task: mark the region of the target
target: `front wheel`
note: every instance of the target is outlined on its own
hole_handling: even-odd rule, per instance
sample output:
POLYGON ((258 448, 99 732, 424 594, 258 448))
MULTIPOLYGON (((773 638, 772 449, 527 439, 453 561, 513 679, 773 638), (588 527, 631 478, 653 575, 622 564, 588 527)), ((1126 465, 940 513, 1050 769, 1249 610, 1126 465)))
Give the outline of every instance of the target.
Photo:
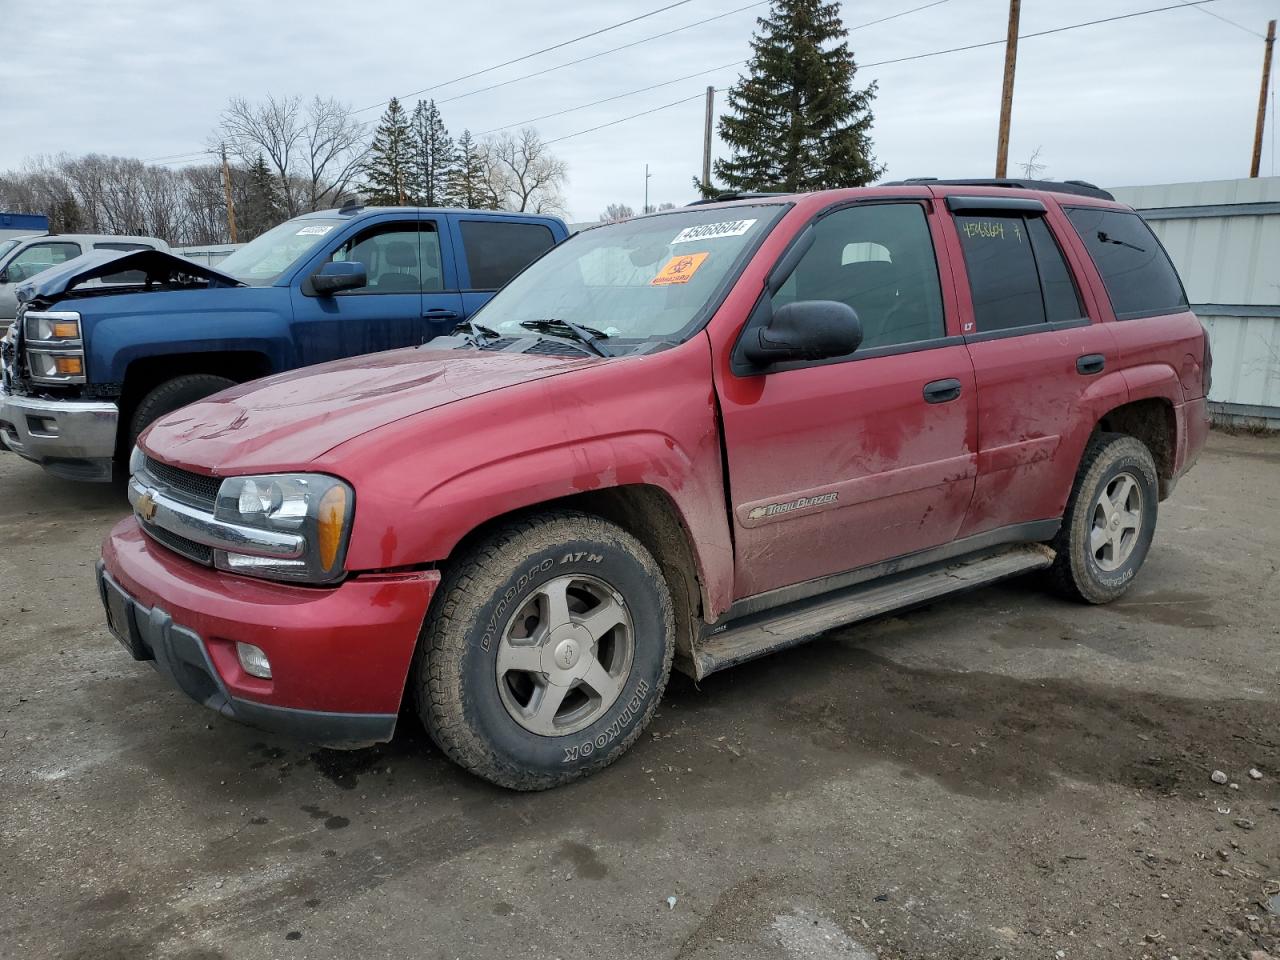
POLYGON ((1154 533, 1158 509, 1158 479, 1154 461, 1148 448, 1133 436, 1103 432, 1093 437, 1086 448, 1058 535, 1052 544, 1058 554, 1049 572, 1054 588, 1069 598, 1096 604, 1111 602, 1125 592, 1146 558, 1154 533))
POLYGON ((625 752, 651 719, 668 679, 673 652, 674 618, 670 592, 653 557, 634 537, 600 517, 556 510, 497 528, 450 567, 425 623, 415 667, 414 687, 419 714, 433 739, 451 759, 485 779, 513 790, 539 790, 562 784, 607 766, 625 752))

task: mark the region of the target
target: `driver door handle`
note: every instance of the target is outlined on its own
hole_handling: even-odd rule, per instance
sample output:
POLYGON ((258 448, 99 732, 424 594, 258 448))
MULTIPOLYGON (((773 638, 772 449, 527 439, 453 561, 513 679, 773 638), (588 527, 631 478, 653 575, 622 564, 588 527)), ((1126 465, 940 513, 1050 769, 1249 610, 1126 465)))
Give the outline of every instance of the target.
POLYGON ((460 318, 459 312, 446 308, 431 308, 423 312, 422 316, 426 319, 436 319, 443 320, 460 318))
POLYGON ((926 402, 932 404, 949 402, 958 398, 962 391, 962 385, 959 380, 952 378, 933 381, 926 384, 923 389, 923 395, 926 402))

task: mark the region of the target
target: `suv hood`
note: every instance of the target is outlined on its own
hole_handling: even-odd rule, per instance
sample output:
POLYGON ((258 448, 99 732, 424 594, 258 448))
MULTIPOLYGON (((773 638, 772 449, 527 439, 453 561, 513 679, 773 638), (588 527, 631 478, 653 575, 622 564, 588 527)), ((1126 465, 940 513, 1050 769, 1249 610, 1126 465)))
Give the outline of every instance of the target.
MULTIPOLYGON (((246 286, 241 281, 211 268, 164 251, 150 249, 130 251, 94 251, 43 271, 17 287, 15 292, 19 302, 56 299, 77 285, 91 280, 127 271, 137 271, 144 274, 146 287, 164 289, 195 286, 246 286)), ((130 283, 113 286, 94 288, 94 295, 138 292, 138 284, 130 283)))
POLYGON ((392 422, 474 396, 604 362, 603 358, 407 348, 309 367, 235 387, 158 419, 141 437, 140 444, 150 454, 174 466, 221 475, 296 470, 340 444, 392 422))

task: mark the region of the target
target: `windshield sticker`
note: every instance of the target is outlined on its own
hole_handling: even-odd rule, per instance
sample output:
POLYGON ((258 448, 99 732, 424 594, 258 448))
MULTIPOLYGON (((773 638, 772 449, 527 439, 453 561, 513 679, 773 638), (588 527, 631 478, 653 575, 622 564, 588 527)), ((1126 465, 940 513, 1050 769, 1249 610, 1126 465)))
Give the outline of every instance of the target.
POLYGON ((312 225, 303 227, 296 232, 295 236, 322 236, 331 231, 332 225, 312 225))
POLYGON ((649 285, 660 286, 687 283, 710 254, 706 252, 673 256, 651 281, 649 285))
POLYGON ((685 228, 671 241, 671 245, 689 242, 726 237, 740 236, 748 232, 758 219, 744 219, 720 222, 685 228))

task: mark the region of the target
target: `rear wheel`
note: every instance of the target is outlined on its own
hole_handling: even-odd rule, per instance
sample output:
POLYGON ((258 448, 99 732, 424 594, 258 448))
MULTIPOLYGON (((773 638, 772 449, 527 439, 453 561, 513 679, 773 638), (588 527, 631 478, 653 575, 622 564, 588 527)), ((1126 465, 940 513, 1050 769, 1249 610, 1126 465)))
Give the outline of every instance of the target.
POLYGON ((208 374, 188 374, 166 381, 145 394, 134 410, 129 425, 128 443, 122 455, 127 458, 139 435, 153 422, 162 416, 235 385, 235 381, 220 376, 208 374))
POLYGON ((1058 553, 1049 573, 1057 591, 1070 598, 1097 604, 1109 602, 1123 594, 1144 562, 1152 540, 1157 519, 1158 479, 1154 462, 1148 447, 1131 436, 1104 432, 1094 437, 1086 449, 1059 532, 1052 545, 1058 553))
POLYGON ((452 759, 481 777, 514 790, 538 790, 562 784, 606 766, 625 752, 651 718, 667 681, 673 652, 674 620, 670 593, 653 557, 636 539, 617 526, 585 513, 548 512, 498 528, 450 567, 426 621, 416 663, 414 687, 419 713, 430 735, 452 759))

